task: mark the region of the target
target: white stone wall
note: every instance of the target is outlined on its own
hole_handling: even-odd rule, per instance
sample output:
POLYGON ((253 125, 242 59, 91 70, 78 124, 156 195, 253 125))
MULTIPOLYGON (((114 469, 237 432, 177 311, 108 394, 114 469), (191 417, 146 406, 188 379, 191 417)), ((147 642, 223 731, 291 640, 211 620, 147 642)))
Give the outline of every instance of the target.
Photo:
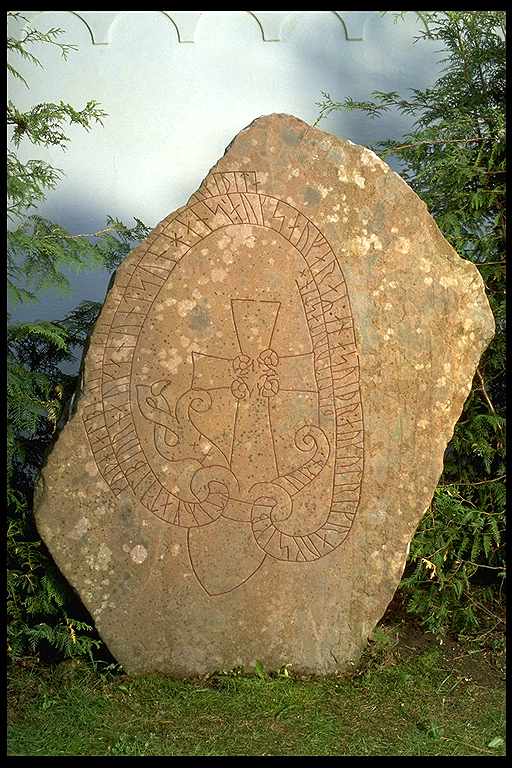
MULTIPOLYGON (((62 40, 79 47, 65 63, 54 48, 44 45, 33 48, 45 67, 40 70, 20 61, 20 69, 30 82, 30 90, 10 78, 9 97, 19 106, 27 108, 40 101, 65 101, 81 108, 90 99, 98 101, 109 116, 89 133, 80 128, 70 129, 71 143, 67 152, 34 149, 31 145, 21 145, 21 158, 42 157, 63 170, 65 178, 41 208, 41 213, 77 232, 90 232, 103 227, 107 213, 130 223, 134 215, 151 226, 185 202, 237 132, 261 114, 288 112, 311 123, 317 119, 322 90, 341 100, 346 96, 367 98, 372 90, 395 90, 405 94, 409 88, 429 85, 438 71, 438 44, 412 41, 422 23, 412 13, 405 23, 395 24, 392 17, 371 11, 40 11, 24 12, 39 29, 63 28, 62 40)), ((358 114, 335 113, 319 126, 363 145, 391 135, 401 135, 408 126, 403 119, 391 114, 381 121, 372 121, 358 114)), ((57 317, 81 298, 103 299, 107 274, 81 275, 73 297, 63 298, 52 292, 38 316, 57 317)))

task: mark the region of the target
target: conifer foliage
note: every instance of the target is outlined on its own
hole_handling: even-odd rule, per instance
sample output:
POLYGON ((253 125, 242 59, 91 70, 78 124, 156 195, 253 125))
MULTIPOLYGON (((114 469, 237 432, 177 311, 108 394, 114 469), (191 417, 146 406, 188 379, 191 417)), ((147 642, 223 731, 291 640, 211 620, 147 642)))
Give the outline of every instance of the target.
MULTIPOLYGON (((55 652, 68 656, 88 654, 101 644, 89 623, 89 618, 54 565, 35 529, 32 506, 34 483, 43 464, 46 453, 65 416, 65 408, 76 386, 76 377, 62 372, 62 363, 70 361, 85 343, 100 306, 93 302, 83 302, 62 321, 9 323, 7 333, 7 398, 8 414, 7 453, 8 651, 12 659, 26 654, 55 652)), ((78 269, 98 265, 113 269, 149 230, 138 219, 131 228, 109 216, 102 231, 92 235, 74 234, 34 212, 63 175, 60 170, 41 160, 21 161, 18 151, 22 141, 35 146, 65 148, 69 141, 66 130, 73 123, 89 130, 107 116, 92 99, 80 110, 65 102, 36 104, 27 111, 22 111, 9 99, 7 106, 7 120, 10 140, 7 161, 8 220, 7 247, 7 275, 9 295, 13 307, 19 302, 36 301, 46 287, 66 287, 65 267, 78 269)), ((8 12, 7 66, 10 77, 29 86, 27 79, 19 70, 21 60, 37 67, 41 65, 32 48, 35 43, 54 46, 66 60, 75 47, 61 42, 62 30, 55 27, 43 32, 31 26, 21 11, 8 12)))
MULTIPOLYGON (((401 175, 425 202, 444 235, 460 255, 478 266, 496 322, 496 335, 479 364, 468 399, 445 454, 444 472, 429 510, 422 521, 411 546, 407 569, 401 584, 410 611, 421 618, 426 627, 439 633, 446 628, 461 632, 475 631, 482 622, 488 627, 488 619, 500 626, 499 607, 504 579, 505 475, 505 182, 505 85, 506 35, 504 11, 437 11, 418 13, 424 26, 417 39, 431 39, 433 52, 442 51, 442 74, 432 86, 422 90, 412 89, 407 97, 396 92, 373 92, 369 101, 356 101, 349 97, 340 102, 323 93, 319 119, 336 110, 358 111, 377 119, 390 109, 413 119, 412 129, 403 137, 381 141, 372 149, 384 159, 394 158, 399 161, 401 175)), ((395 22, 404 18, 405 12, 395 13, 395 22)))

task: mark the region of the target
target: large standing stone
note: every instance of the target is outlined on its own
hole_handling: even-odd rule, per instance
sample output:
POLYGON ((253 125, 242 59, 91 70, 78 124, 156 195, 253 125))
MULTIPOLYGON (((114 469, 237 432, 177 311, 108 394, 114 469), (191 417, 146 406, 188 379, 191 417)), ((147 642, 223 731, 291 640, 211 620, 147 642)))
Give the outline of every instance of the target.
POLYGON ((442 468, 444 451, 468 393, 477 363, 495 328, 478 269, 460 258, 443 237, 423 203, 404 181, 371 151, 317 130, 288 115, 273 115, 257 120, 238 135, 186 206, 166 218, 119 268, 89 344, 79 405, 51 452, 38 493, 37 527, 60 568, 79 593, 113 654, 131 674, 157 670, 183 676, 260 661, 270 669, 290 662, 294 669, 326 674, 356 659, 390 600, 401 577, 411 537, 431 499, 442 468))

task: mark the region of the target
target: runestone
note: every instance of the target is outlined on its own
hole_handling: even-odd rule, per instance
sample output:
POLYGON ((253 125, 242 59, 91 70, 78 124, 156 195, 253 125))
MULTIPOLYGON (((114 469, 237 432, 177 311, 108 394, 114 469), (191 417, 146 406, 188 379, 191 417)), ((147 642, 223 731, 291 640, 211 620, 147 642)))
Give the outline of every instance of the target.
POLYGON ((36 521, 41 535, 62 572, 77 591, 109 649, 129 673, 163 672, 177 676, 192 676, 261 662, 269 670, 288 664, 298 672, 327 674, 355 662, 399 584, 412 536, 430 502, 442 469, 444 451, 468 394, 478 361, 494 333, 494 322, 477 267, 457 256, 412 188, 370 150, 334 137, 288 115, 269 115, 242 130, 185 205, 164 219, 118 268, 89 341, 73 411, 48 457, 36 493, 36 521))

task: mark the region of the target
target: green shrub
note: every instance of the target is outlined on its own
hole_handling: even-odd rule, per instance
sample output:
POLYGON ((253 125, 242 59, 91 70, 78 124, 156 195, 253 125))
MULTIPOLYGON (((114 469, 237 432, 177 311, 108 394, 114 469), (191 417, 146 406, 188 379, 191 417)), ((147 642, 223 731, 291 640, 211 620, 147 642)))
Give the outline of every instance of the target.
MULTIPOLYGON (((401 586, 409 608, 431 631, 473 631, 490 618, 499 626, 501 616, 494 614, 501 601, 505 562, 504 534, 505 522, 505 55, 505 11, 439 11, 419 13, 425 29, 417 37, 443 44, 443 73, 432 86, 423 90, 413 89, 409 98, 394 92, 373 92, 373 101, 359 102, 350 98, 338 103, 323 93, 319 119, 338 109, 362 111, 373 119, 392 109, 414 120, 411 131, 398 140, 384 140, 372 148, 385 159, 393 157, 400 162, 400 174, 426 203, 444 235, 461 256, 473 262, 481 273, 496 323, 496 335, 479 364, 467 402, 445 454, 444 471, 430 508, 422 521, 411 544, 408 565, 401 586)), ((399 12, 394 20, 402 20, 406 12, 399 12)))
MULTIPOLYGON (((66 319, 56 322, 9 323, 7 338, 7 566, 8 654, 13 660, 28 654, 58 654, 70 657, 89 654, 101 645, 84 608, 56 567, 36 531, 32 509, 34 482, 43 465, 45 456, 66 416, 67 408, 77 384, 77 376, 63 373, 62 364, 70 365, 74 356, 84 346, 99 308, 96 302, 82 302, 66 319)), ((147 229, 137 218, 132 229, 109 217, 106 227, 93 235, 72 235, 62 227, 30 212, 58 182, 62 172, 42 161, 21 162, 16 153, 21 141, 28 141, 34 145, 67 147, 66 123, 78 123, 87 130, 106 115, 92 100, 80 111, 67 104, 39 104, 22 113, 10 100, 6 109, 11 141, 7 164, 8 214, 10 225, 7 236, 7 267, 10 298, 14 302, 35 301, 44 288, 51 286, 66 287, 68 283, 63 271, 67 267, 82 268, 100 264, 113 269, 137 242, 146 235, 147 229)), ((11 76, 27 84, 14 62, 16 55, 36 66, 41 63, 29 50, 33 43, 53 45, 66 58, 74 47, 57 41, 63 30, 53 28, 42 33, 28 26, 19 36, 8 33, 8 70, 11 76)), ((7 13, 9 23, 26 21, 20 11, 7 13)))

